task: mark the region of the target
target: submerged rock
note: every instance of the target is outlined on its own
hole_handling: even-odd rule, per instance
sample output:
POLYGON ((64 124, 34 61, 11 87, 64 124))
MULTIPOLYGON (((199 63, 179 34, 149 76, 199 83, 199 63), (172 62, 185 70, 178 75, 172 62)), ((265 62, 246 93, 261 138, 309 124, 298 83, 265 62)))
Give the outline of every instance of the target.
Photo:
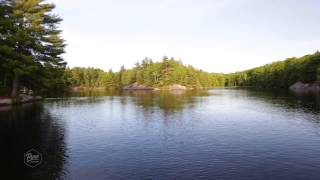
POLYGON ((290 86, 289 89, 295 92, 302 93, 309 93, 307 92, 319 93, 320 91, 320 82, 308 83, 296 82, 296 83, 290 86))

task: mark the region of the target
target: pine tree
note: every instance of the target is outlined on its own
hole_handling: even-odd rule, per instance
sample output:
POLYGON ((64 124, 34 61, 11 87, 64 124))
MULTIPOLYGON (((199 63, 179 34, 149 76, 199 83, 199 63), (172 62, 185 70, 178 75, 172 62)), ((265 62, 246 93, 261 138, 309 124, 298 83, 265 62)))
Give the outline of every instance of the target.
MULTIPOLYGON (((60 36, 61 32, 56 25, 62 20, 59 17, 51 13, 55 6, 51 4, 46 3, 42 0, 8 0, 0 2, 8 10, 0 12, 5 14, 3 15, 0 21, 6 24, 0 29, 2 45, 0 47, 1 54, 5 54, 5 65, 8 72, 12 77, 12 85, 11 96, 15 97, 21 82, 25 85, 30 84, 45 85, 44 79, 50 76, 48 69, 57 68, 64 69, 66 63, 62 60, 61 55, 64 51, 65 46, 64 41, 60 36), (3 21, 4 18, 7 21, 3 21)), ((61 70, 61 79, 63 74, 61 70)))

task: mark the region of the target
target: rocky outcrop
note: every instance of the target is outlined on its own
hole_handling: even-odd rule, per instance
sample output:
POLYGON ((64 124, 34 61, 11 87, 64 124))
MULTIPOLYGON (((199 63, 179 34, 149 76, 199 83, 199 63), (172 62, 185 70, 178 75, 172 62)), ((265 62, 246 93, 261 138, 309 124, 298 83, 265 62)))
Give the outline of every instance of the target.
POLYGON ((42 100, 42 97, 38 96, 33 96, 24 94, 20 94, 17 98, 11 98, 9 97, 5 98, 1 98, 0 101, 0 106, 11 105, 15 104, 19 104, 33 102, 42 100))
POLYGON ((320 82, 308 83, 296 82, 296 83, 290 86, 289 89, 292 91, 300 93, 306 93, 310 92, 315 93, 320 93, 320 82))

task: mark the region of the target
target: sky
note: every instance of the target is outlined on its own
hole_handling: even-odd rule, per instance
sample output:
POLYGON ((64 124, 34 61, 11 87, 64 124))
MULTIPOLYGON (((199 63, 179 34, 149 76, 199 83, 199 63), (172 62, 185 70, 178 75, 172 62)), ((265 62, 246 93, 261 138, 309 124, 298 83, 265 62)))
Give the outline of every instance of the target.
POLYGON ((116 71, 123 65, 127 68, 133 67, 136 62, 148 57, 156 61, 161 60, 164 55, 181 59, 184 64, 190 64, 197 68, 210 72, 220 72, 227 73, 243 70, 292 57, 297 57, 312 53, 320 49, 320 0, 314 0, 187 0, 60 0, 49 0, 46 2, 53 2, 57 6, 54 12, 64 19, 60 26, 63 31, 63 36, 67 45, 64 57, 70 67, 94 67, 106 70, 112 69, 116 71))

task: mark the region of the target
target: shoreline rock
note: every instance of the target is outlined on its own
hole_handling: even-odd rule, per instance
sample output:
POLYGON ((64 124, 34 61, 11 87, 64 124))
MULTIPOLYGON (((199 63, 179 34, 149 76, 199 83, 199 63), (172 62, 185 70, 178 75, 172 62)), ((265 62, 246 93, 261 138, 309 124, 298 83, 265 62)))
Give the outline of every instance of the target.
POLYGON ((289 89, 294 92, 301 93, 320 93, 320 81, 316 82, 310 83, 297 82, 290 86, 289 89))
POLYGON ((14 98, 8 97, 4 98, 0 98, 0 106, 5 106, 17 104, 21 104, 33 102, 39 101, 43 99, 42 97, 38 96, 33 96, 24 94, 20 94, 18 97, 14 98))

